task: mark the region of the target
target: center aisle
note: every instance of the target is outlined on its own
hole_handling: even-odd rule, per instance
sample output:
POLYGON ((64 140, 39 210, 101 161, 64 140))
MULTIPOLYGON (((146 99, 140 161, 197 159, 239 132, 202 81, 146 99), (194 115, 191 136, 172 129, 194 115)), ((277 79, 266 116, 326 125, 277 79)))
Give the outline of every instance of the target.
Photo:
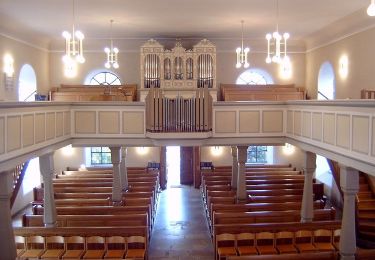
POLYGON ((180 186, 182 187, 170 188, 163 191, 160 195, 157 214, 149 248, 149 260, 157 259, 200 260, 214 260, 214 251, 206 221, 200 190, 187 186, 180 186))

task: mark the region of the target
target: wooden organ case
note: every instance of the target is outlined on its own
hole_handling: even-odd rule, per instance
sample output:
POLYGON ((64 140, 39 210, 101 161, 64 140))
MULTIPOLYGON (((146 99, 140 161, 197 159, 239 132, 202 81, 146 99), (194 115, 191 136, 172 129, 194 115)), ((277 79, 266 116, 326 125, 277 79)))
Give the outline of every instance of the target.
POLYGON ((160 88, 165 96, 175 97, 176 96, 188 96, 195 95, 196 88, 208 88, 213 100, 217 100, 216 77, 216 46, 206 39, 203 39, 190 50, 186 50, 178 40, 171 50, 164 49, 166 48, 154 39, 150 39, 142 46, 140 51, 141 81, 140 100, 144 101, 150 88, 160 88))

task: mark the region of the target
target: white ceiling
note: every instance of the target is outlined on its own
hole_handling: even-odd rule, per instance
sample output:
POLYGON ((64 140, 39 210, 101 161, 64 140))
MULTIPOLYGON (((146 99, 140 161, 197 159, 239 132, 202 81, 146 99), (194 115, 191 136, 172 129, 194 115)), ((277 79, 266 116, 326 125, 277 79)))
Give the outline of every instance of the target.
MULTIPOLYGON (((266 32, 273 31, 276 26, 276 0, 136 0, 76 0, 76 27, 82 31, 87 39, 98 39, 109 38, 109 20, 114 18, 113 38, 118 39, 181 38, 239 39, 241 31, 240 19, 244 19, 245 23, 244 30, 245 38, 252 39, 263 39, 266 32)), ((62 31, 71 29, 72 23, 72 0, 0 0, 0 30, 14 32, 24 35, 32 35, 47 41, 61 39, 62 31)), ((291 34, 293 40, 303 40, 308 36, 337 21, 360 10, 363 16, 367 16, 365 11, 371 0, 279 0, 279 24, 280 32, 287 31, 291 34)))

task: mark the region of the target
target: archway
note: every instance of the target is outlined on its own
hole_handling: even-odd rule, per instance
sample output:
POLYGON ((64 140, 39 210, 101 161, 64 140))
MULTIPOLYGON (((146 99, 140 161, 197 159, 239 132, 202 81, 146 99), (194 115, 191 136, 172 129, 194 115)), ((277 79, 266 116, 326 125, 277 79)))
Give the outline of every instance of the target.
POLYGON ((317 99, 320 100, 330 100, 335 99, 335 79, 334 70, 332 64, 329 62, 324 62, 321 66, 319 71, 318 80, 318 88, 317 99))
POLYGON ((19 76, 18 97, 18 101, 34 101, 35 99, 34 94, 36 94, 37 90, 37 81, 35 72, 31 65, 27 64, 24 64, 21 69, 20 72, 19 76))
POLYGON ((261 69, 256 68, 252 68, 245 71, 239 75, 236 81, 236 84, 256 85, 258 85, 273 84, 273 80, 271 75, 266 71, 261 69))

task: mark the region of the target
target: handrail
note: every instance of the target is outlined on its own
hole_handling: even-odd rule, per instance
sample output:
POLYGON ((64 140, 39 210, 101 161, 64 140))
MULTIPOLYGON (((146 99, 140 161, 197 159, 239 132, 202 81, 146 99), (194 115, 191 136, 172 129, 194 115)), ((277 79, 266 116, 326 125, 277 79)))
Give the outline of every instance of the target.
POLYGON ((334 177, 335 183, 336 183, 341 196, 341 199, 343 199, 343 192, 341 188, 340 181, 340 168, 338 167, 338 163, 335 161, 331 160, 327 158, 328 159, 326 159, 332 173, 333 179, 334 177))
POLYGON ((13 171, 13 192, 12 194, 10 204, 11 202, 11 208, 12 208, 18 193, 21 186, 27 169, 30 161, 26 161, 26 162, 20 165, 16 166, 15 170, 14 168, 13 171))

